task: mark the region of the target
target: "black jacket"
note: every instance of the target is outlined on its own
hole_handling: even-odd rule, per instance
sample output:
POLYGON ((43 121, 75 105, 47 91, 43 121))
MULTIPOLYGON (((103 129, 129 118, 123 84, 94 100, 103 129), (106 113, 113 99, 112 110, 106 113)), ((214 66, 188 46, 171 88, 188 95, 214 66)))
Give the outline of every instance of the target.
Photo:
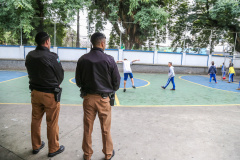
POLYGON ((51 93, 53 92, 54 88, 59 87, 63 80, 64 76, 64 71, 60 62, 57 54, 52 52, 47 48, 42 46, 38 46, 34 51, 29 52, 26 58, 25 65, 27 69, 29 77, 29 82, 30 86, 29 87, 32 91, 33 89, 44 92, 51 93))
POLYGON ((87 93, 92 94, 112 93, 113 92, 118 90, 119 89, 120 81, 120 75, 116 64, 112 56, 105 54, 101 48, 93 48, 89 53, 84 55, 78 60, 76 69, 76 73, 75 77, 77 86, 81 88, 81 92, 87 94, 87 93))

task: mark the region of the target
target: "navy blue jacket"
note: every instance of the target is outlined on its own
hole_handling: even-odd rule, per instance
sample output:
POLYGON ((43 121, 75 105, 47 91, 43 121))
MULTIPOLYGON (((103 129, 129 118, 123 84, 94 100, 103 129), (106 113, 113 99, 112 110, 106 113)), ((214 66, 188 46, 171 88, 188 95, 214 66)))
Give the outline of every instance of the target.
POLYGON ((211 74, 216 74, 217 72, 217 70, 215 66, 213 65, 209 68, 208 73, 211 74))

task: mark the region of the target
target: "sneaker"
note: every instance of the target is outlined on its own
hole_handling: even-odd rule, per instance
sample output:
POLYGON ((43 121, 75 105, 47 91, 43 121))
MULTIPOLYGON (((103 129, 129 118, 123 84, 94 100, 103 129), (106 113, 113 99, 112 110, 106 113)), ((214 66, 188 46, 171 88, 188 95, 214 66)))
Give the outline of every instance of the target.
POLYGON ((136 89, 135 85, 134 87, 133 85, 132 88, 136 89))
POLYGON ((226 83, 230 83, 232 82, 228 82, 226 83))
POLYGON ((123 92, 126 92, 126 89, 124 89, 123 92))
POLYGON ((164 86, 160 86, 164 89, 166 88, 164 86))
POLYGON ((174 90, 175 92, 175 89, 171 89, 169 90, 174 90))
POLYGON ((240 90, 240 88, 235 89, 238 90, 240 90))
POLYGON ((57 149, 57 151, 53 153, 49 153, 48 156, 49 157, 53 157, 61 153, 65 150, 65 148, 62 144, 59 149, 58 151, 57 149))
POLYGON ((219 82, 214 82, 217 83, 219 82))
POLYGON ((42 141, 42 143, 39 149, 33 150, 32 152, 33 154, 37 154, 43 147, 44 149, 45 144, 46 143, 42 141))

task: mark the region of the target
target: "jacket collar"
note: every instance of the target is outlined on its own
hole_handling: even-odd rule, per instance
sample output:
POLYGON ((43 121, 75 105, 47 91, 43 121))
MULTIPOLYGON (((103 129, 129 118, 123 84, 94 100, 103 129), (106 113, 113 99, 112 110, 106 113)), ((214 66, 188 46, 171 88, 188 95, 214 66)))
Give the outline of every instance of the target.
POLYGON ((102 51, 100 52, 104 53, 103 49, 97 47, 93 47, 91 50, 91 51, 95 50, 102 51))
POLYGON ((50 51, 47 47, 42 46, 38 46, 37 45, 36 50, 43 50, 51 52, 50 51))

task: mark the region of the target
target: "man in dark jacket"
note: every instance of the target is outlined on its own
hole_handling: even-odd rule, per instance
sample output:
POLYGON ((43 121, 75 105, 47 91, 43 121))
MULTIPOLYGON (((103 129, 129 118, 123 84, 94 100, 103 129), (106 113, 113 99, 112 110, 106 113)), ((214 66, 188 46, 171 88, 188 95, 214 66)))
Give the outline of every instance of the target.
POLYGON ((214 62, 212 62, 212 66, 210 67, 208 71, 208 76, 210 73, 210 80, 209 82, 210 84, 213 77, 216 84, 217 83, 216 79, 216 75, 217 71, 216 67, 214 66, 214 62))
POLYGON ((35 50, 28 53, 25 64, 29 75, 29 87, 31 91, 32 113, 31 132, 32 146, 33 150, 33 154, 36 154, 44 147, 45 143, 41 139, 41 125, 42 117, 46 111, 47 133, 49 152, 48 156, 52 157, 64 151, 65 147, 63 146, 59 146, 59 128, 58 123, 60 107, 60 101, 61 91, 60 84, 62 83, 64 76, 64 72, 62 66, 56 53, 50 52, 50 48, 51 44, 49 35, 45 32, 40 32, 35 36, 35 41, 38 45, 35 50))
POLYGON ((94 122, 97 112, 98 114, 101 125, 102 134, 103 150, 102 150, 105 155, 105 159, 109 160, 113 157, 115 153, 113 149, 113 144, 110 131, 111 127, 111 108, 109 94, 113 93, 119 89, 120 81, 120 77, 118 69, 116 64, 112 56, 108 55, 103 52, 106 46, 106 37, 101 33, 94 33, 91 37, 91 42, 93 47, 89 53, 84 55, 78 60, 75 77, 77 86, 81 88, 81 96, 85 100, 83 101, 84 119, 84 134, 83 139, 82 148, 84 152, 84 160, 90 160, 93 153, 92 146, 92 138, 91 136, 94 122))

